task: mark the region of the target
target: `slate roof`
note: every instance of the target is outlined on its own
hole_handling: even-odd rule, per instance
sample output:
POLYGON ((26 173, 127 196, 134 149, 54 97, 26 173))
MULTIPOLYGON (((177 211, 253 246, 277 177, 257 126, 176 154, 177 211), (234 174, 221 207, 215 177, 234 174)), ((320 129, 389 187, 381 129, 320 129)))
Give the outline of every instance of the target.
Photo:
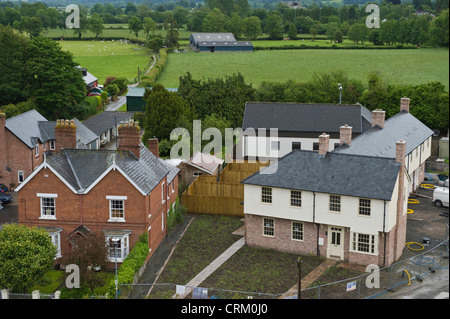
POLYGON ((371 127, 372 116, 370 111, 360 104, 348 105, 350 104, 310 104, 288 103, 256 102, 246 102, 243 121, 243 130, 250 128, 258 129, 259 128, 276 128, 280 131, 291 132, 325 132, 329 133, 338 132, 341 125, 347 124, 352 127, 354 133, 361 133, 367 130, 371 127))
MULTIPOLYGON (((94 133, 81 122, 78 119, 74 118, 74 123, 77 128, 76 134, 77 144, 77 148, 88 148, 87 145, 91 143, 99 137, 94 133)), ((56 121, 38 121, 38 125, 41 132, 41 142, 45 142, 49 140, 55 140, 55 131, 56 121)))
POLYGON ((215 156, 210 154, 197 152, 190 160, 189 164, 190 164, 205 171, 210 174, 213 174, 219 165, 222 165, 224 161, 221 159, 215 156))
POLYGON ((392 196, 399 171, 400 165, 390 158, 373 157, 333 153, 329 152, 324 156, 315 151, 301 150, 295 150, 283 157, 277 162, 270 165, 241 181, 241 183, 255 185, 307 191, 384 200, 390 200, 392 196), (276 167, 274 174, 264 174, 261 172, 268 172, 276 167))
POLYGON ((341 146, 332 152, 347 154, 355 154, 371 156, 377 156, 395 158, 396 148, 395 143, 401 139, 406 141, 406 155, 411 152, 431 136, 434 132, 408 112, 402 111, 385 121, 384 129, 377 126, 369 130, 353 139, 350 147, 346 146, 341 146))
POLYGON ((34 109, 21 114, 8 119, 6 121, 5 127, 25 144, 30 148, 34 148, 39 140, 42 142, 47 141, 47 137, 44 132, 40 129, 39 124, 40 121, 47 121, 47 119, 34 109))
POLYGON ((230 41, 237 41, 232 33, 192 33, 191 36, 194 40, 196 42, 205 41, 209 42, 230 41))
POLYGON ((65 149, 54 155, 47 157, 47 164, 56 170, 66 182, 70 184, 77 192, 82 192, 94 183, 95 180, 99 177, 114 164, 122 170, 145 194, 149 194, 169 172, 168 166, 162 162, 157 158, 141 143, 140 150, 140 159, 138 159, 131 153, 127 151, 114 151, 92 150, 85 149, 81 150, 65 149))
POLYGON ((129 120, 133 116, 133 112, 118 112, 106 111, 89 118, 82 123, 93 132, 99 136, 109 130, 120 124, 119 122, 129 120))
POLYGON ((197 43, 199 47, 213 47, 211 46, 218 47, 253 47, 253 44, 249 41, 235 41, 231 40, 229 41, 198 41, 197 43))

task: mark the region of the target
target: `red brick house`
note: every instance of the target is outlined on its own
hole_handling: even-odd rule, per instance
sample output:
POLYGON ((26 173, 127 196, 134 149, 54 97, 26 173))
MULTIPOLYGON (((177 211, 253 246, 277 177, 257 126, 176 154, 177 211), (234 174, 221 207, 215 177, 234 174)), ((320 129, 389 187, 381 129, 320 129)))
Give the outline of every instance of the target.
MULTIPOLYGON (((166 163, 141 144, 138 123, 129 122, 119 127, 119 146, 116 151, 64 148, 51 156, 45 157, 43 161, 33 172, 16 190, 18 197, 18 218, 20 224, 42 227, 48 231, 58 249, 59 255, 63 255, 70 247, 69 236, 86 231, 102 232, 106 239, 115 238, 121 240, 117 255, 111 250, 109 254, 110 261, 123 261, 141 234, 148 233, 149 257, 152 255, 167 233, 166 221, 168 212, 177 195, 177 177, 178 169, 166 163)), ((54 132, 63 136, 59 139, 73 145, 75 126, 72 122, 58 121, 54 132)))
POLYGON ((76 119, 73 121, 78 125, 75 134, 75 139, 72 139, 68 142, 64 141, 64 135, 59 135, 55 128, 56 122, 48 120, 35 110, 31 110, 14 117, 6 119, 6 114, 0 111, 0 183, 14 187, 20 185, 44 160, 44 153, 54 153, 63 147, 78 148, 98 148, 97 136, 88 128, 76 119))

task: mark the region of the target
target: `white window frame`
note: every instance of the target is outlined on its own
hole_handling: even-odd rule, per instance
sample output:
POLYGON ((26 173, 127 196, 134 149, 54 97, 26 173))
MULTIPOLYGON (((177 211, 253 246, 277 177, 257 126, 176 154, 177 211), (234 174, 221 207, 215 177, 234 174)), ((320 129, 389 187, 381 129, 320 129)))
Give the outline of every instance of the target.
POLYGON ((264 217, 263 220, 262 235, 266 237, 274 237, 275 233, 275 220, 274 218, 270 218, 264 217))
POLYGON ((50 140, 49 143, 50 145, 49 146, 50 150, 55 150, 55 140, 50 140))
POLYGON ((371 200, 366 198, 359 198, 358 212, 358 216, 366 217, 370 217, 371 215, 371 200), (366 204, 362 205, 362 200, 364 204, 365 203, 366 204), (368 206, 367 204, 368 202, 368 206))
POLYGON ((105 199, 109 200, 109 217, 108 222, 125 222, 125 201, 127 200, 127 196, 111 196, 109 195, 105 197, 107 198, 105 199), (113 215, 112 206, 114 201, 121 201, 122 203, 122 217, 113 217, 113 215))
POLYGON ((58 196, 57 194, 41 193, 37 193, 37 195, 36 196, 40 198, 40 215, 39 219, 54 220, 56 220, 56 199, 58 196), (44 209, 48 207, 53 207, 53 214, 49 214, 45 213, 49 210, 44 209), (45 203, 46 200, 50 200, 54 203, 53 204, 52 206, 46 205, 44 208, 43 204, 49 204, 47 203, 49 202, 45 203))
POLYGON ((329 197, 329 211, 333 213, 340 213, 341 211, 341 196, 339 195, 330 194, 329 197), (339 207, 339 210, 336 210, 337 206, 339 207), (336 206, 332 208, 332 206, 336 206), (334 199, 333 201, 331 200, 334 199))
POLYGON ((35 157, 39 156, 39 144, 36 144, 35 149, 35 157))
POLYGON ((25 177, 25 175, 23 170, 18 170, 18 184, 22 183, 25 179, 24 175, 25 177))
POLYGON ((281 144, 279 140, 273 140, 275 141, 271 141, 271 150, 278 151, 280 150, 281 146, 281 144))
POLYGON ((266 204, 271 204, 272 202, 272 189, 273 188, 269 187, 262 186, 261 189, 261 203, 266 204))
POLYGON ((49 233, 49 235, 54 246, 56 247, 57 251, 55 257, 55 259, 60 257, 62 256, 61 251, 61 239, 60 232, 62 231, 59 231, 55 232, 49 233))
POLYGON ((351 236, 351 240, 350 251, 360 253, 374 255, 378 255, 378 236, 376 235, 353 232, 352 232, 351 236))
POLYGON ((117 262, 123 262, 127 255, 128 257, 130 244, 129 243, 129 232, 128 234, 120 235, 112 235, 106 236, 106 242, 108 246, 108 251, 107 255, 108 261, 112 262, 116 262, 116 253, 115 249, 117 249, 117 253, 118 259, 117 257, 117 262), (112 239, 119 239, 120 241, 120 247, 118 248, 113 247, 109 246, 110 240, 112 239))
POLYGON ((301 222, 296 221, 292 221, 291 224, 291 239, 295 241, 303 241, 304 239, 304 224, 301 222), (298 236, 299 238, 294 238, 298 236))
POLYGON ((302 206, 302 192, 298 190, 291 190, 290 193, 290 207, 297 208, 301 208, 302 206), (293 205, 293 200, 295 204, 296 203, 299 203, 299 205, 293 205), (293 191, 295 195, 296 193, 297 195, 293 197, 293 191))

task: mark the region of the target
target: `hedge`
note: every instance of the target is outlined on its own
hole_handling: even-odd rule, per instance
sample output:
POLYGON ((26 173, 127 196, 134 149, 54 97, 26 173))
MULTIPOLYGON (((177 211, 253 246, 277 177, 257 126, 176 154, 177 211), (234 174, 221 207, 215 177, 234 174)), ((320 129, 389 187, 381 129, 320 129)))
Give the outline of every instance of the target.
POLYGON ((142 78, 139 87, 153 87, 156 82, 159 76, 165 67, 167 63, 168 59, 168 53, 166 48, 162 48, 164 49, 160 49, 159 55, 159 59, 158 59, 153 67, 149 72, 148 74, 143 77, 142 78))
MULTIPOLYGON (((149 250, 148 243, 148 234, 144 233, 146 234, 141 235, 138 242, 135 245, 123 262, 121 266, 117 273, 118 288, 121 294, 128 291, 129 287, 125 286, 119 286, 122 284, 133 284, 134 279, 136 274, 144 264, 149 250)), ((108 298, 113 299, 115 298, 115 277, 113 281, 112 279, 108 290, 108 298)))

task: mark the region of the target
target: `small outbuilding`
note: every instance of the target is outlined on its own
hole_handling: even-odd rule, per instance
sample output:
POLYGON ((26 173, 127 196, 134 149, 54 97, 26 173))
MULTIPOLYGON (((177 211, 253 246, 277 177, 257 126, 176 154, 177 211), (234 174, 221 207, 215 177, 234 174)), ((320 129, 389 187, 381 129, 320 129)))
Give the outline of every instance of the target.
MULTIPOLYGON (((130 112, 144 112, 145 110, 146 101, 143 99, 145 92, 146 87, 132 87, 134 88, 129 88, 129 89, 126 95, 127 111, 130 112)), ((176 88, 167 88, 165 89, 171 92, 176 92, 179 90, 176 88)), ((152 87, 148 87, 149 90, 152 87)))

